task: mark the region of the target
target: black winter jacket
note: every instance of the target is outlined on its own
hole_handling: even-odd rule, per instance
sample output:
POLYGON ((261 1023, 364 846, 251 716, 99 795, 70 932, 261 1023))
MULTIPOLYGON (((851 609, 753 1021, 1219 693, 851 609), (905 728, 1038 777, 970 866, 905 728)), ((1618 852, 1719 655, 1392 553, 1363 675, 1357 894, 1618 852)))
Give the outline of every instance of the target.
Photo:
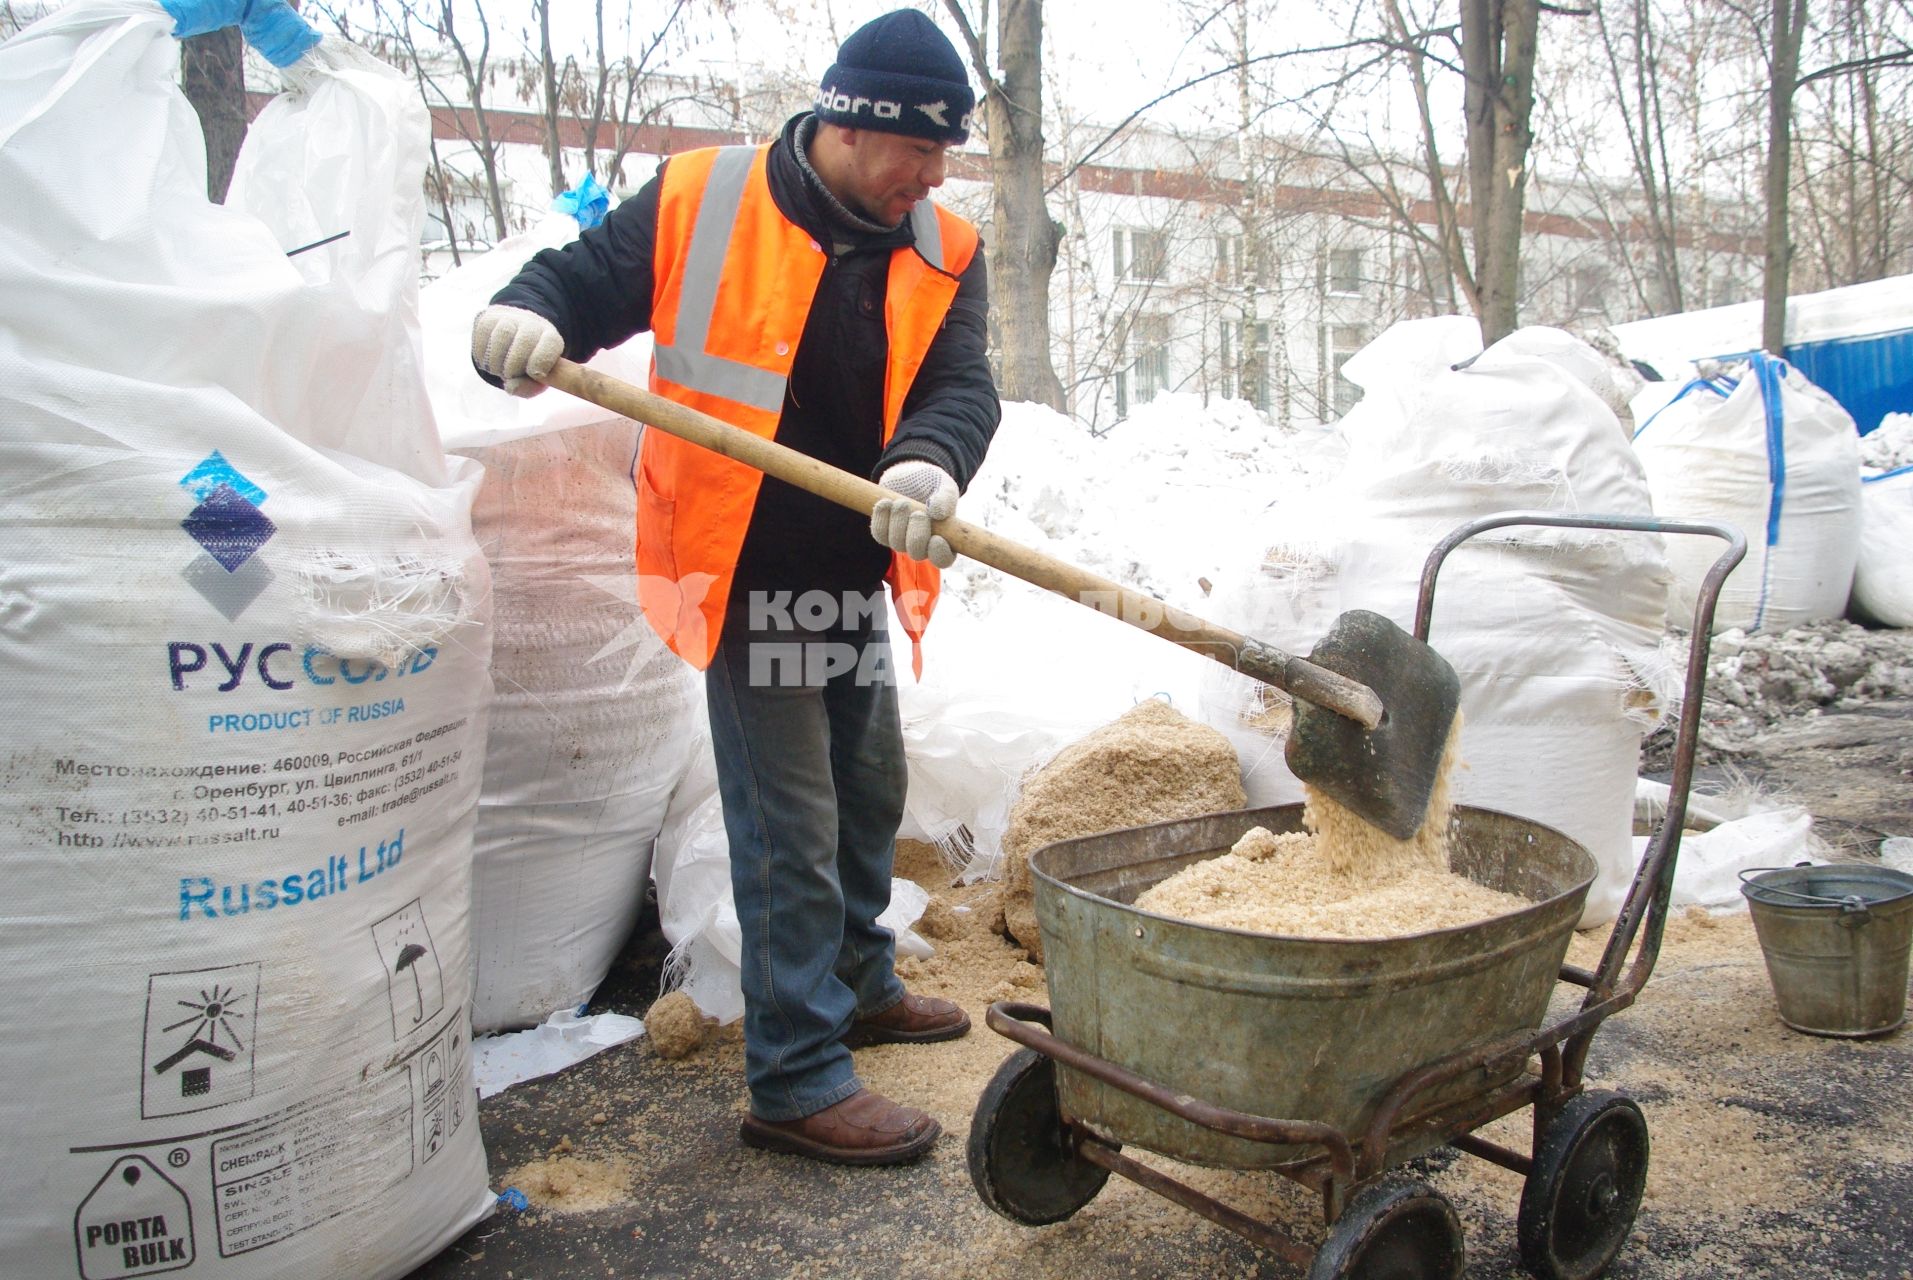
MULTIPOLYGON (((875 477, 895 462, 919 458, 941 467, 966 489, 983 459, 1001 411, 986 357, 987 283, 982 247, 962 275, 953 304, 906 398, 900 422, 887 449, 880 444, 887 341, 883 315, 889 254, 913 241, 909 220, 893 231, 862 236, 830 220, 793 152, 801 114, 787 123, 766 167, 771 193, 781 213, 822 243, 834 245, 799 342, 778 428, 778 442, 854 474, 875 477)), ((565 356, 579 362, 650 327, 662 165, 657 176, 569 246, 538 253, 492 301, 531 310, 552 321, 566 341, 565 356)), ((868 518, 767 477, 762 486, 740 557, 730 612, 738 617, 748 591, 875 591, 888 567, 890 552, 871 538, 868 518)))

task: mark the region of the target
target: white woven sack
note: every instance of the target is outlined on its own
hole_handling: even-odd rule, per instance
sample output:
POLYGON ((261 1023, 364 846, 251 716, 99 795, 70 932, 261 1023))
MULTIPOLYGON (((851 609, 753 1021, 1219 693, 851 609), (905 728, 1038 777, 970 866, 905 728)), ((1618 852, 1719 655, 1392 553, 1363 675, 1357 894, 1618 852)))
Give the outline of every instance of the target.
MULTIPOLYGON (((600 984, 639 914, 667 801, 691 761, 702 684, 697 672, 668 650, 639 614, 634 569, 636 424, 554 389, 531 398, 512 397, 480 380, 470 364, 471 319, 534 253, 575 239, 578 222, 555 214, 432 283, 421 294, 427 385, 445 443, 487 467, 473 522, 493 572, 495 611, 494 702, 474 848, 475 1029, 480 1033, 542 1024, 550 1014, 584 1004, 600 984)), ((595 356, 591 367, 642 382, 649 336, 595 356)))
POLYGON ((1913 466, 1906 466, 1864 477, 1862 484, 1862 526, 1851 604, 1852 611, 1860 618, 1891 627, 1913 627, 1913 466))
POLYGON ((469 860, 488 694, 487 574, 468 525, 477 468, 443 459, 417 375, 413 312, 426 118, 409 83, 346 44, 325 41, 287 71, 292 88, 254 122, 226 206, 207 203, 201 128, 174 82, 180 55, 166 11, 143 0, 77 0, 0 47, 0 456, 9 494, 0 522, 0 716, 9 725, 8 785, 0 794, 0 964, 8 978, 0 1003, 0 1120, 10 1155, 0 1168, 0 1276, 402 1277, 467 1229, 491 1206, 469 1062, 469 860))
POLYGON ((540 1024, 550 1013, 583 1005, 601 983, 638 916, 650 875, 653 849, 671 793, 691 763, 703 693, 699 674, 662 644, 637 609, 633 560, 635 423, 619 419, 472 451, 487 469, 473 522, 493 573, 495 612, 494 700, 474 847, 475 1030, 481 1032, 540 1024))
MULTIPOLYGON (((1348 362, 1347 373, 1367 394, 1340 425, 1349 445, 1347 465, 1328 485, 1274 507, 1254 566, 1218 586, 1217 620, 1290 651, 1306 653, 1348 608, 1372 609, 1410 627, 1422 567, 1435 542, 1469 519, 1510 509, 1649 515, 1646 484, 1614 411, 1617 390, 1600 355, 1558 330, 1524 329, 1483 353, 1473 320, 1446 318, 1396 325, 1348 362)), ((1582 920, 1589 926, 1611 918, 1634 868, 1630 831, 1640 738, 1659 715, 1666 681, 1658 649, 1668 576, 1657 536, 1519 527, 1479 536, 1448 557, 1438 581, 1430 642, 1461 676, 1464 726, 1455 796, 1462 803, 1507 811, 1558 828, 1589 850, 1600 869, 1582 920)), ((1211 681, 1206 716, 1238 742, 1251 805, 1294 802, 1302 793, 1280 758, 1282 725, 1267 726, 1260 696, 1250 683, 1226 674, 1211 681)))
MULTIPOLYGON (((469 259, 421 291, 420 304, 426 385, 446 450, 468 451, 544 434, 603 423, 609 415, 602 407, 551 387, 532 397, 508 396, 476 376, 471 359, 472 320, 538 251, 562 247, 577 238, 580 224, 570 215, 551 211, 536 224, 499 242, 492 250, 469 259)), ((645 333, 594 355, 586 366, 639 386, 645 386, 652 347, 651 334, 645 333)))
MULTIPOLYGON (((1712 629, 1779 632, 1808 622, 1841 616, 1846 609, 1859 550, 1861 513, 1857 438, 1852 418, 1838 403, 1785 362, 1758 353, 1735 376, 1693 380, 1659 412, 1643 419, 1634 443, 1647 472, 1656 511, 1668 518, 1718 521, 1738 528, 1748 539, 1748 554, 1723 585, 1712 629)), ((1676 576, 1668 616, 1676 626, 1690 626, 1699 585, 1716 552, 1702 539, 1683 539, 1670 543, 1669 560, 1676 576)))

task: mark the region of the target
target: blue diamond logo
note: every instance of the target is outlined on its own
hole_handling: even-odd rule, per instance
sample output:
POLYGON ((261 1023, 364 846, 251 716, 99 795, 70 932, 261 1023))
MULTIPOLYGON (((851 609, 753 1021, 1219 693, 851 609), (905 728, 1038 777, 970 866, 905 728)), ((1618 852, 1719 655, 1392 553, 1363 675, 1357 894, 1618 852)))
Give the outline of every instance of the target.
POLYGON ((252 558, 235 571, 229 571, 202 552, 182 572, 182 577, 229 620, 235 620, 274 579, 274 575, 262 558, 252 558))
POLYGON ((223 484, 253 504, 263 503, 268 496, 266 492, 232 466, 216 449, 178 482, 190 490, 196 500, 205 501, 223 484))
POLYGON ((276 532, 276 525, 249 500, 230 485, 221 480, 181 523, 181 527, 216 561, 230 574, 242 565, 276 532))

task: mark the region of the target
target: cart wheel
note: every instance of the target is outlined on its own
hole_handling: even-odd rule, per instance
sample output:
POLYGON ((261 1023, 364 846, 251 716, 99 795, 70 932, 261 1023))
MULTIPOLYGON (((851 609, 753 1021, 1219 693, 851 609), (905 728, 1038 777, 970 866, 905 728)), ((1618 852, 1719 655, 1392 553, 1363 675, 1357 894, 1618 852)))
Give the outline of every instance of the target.
POLYGON ((1544 1129, 1520 1202, 1516 1229, 1522 1264, 1540 1280, 1589 1280, 1602 1274, 1623 1245, 1640 1206, 1648 1169, 1649 1139, 1643 1114, 1633 1100, 1612 1091, 1590 1091, 1574 1097, 1544 1129))
POLYGON ((1465 1252, 1460 1224, 1449 1202, 1426 1182, 1397 1176, 1378 1181, 1357 1194, 1332 1227, 1309 1272, 1309 1280, 1460 1280, 1464 1272, 1465 1252))
POLYGON ((1004 1061, 978 1099, 968 1140, 967 1159, 973 1183, 984 1204, 1000 1214, 1023 1225, 1042 1225, 1067 1219, 1096 1196, 1108 1179, 1108 1171, 1081 1158, 1074 1150, 1071 1136, 1059 1113, 1055 1091, 1055 1068, 1051 1059, 1028 1048, 1020 1048, 1004 1061))

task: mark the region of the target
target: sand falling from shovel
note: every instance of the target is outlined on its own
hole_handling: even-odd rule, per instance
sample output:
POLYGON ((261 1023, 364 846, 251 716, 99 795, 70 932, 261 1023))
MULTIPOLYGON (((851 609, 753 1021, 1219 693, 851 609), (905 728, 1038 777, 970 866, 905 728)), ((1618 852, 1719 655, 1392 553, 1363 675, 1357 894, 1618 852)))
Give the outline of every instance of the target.
POLYGON ((1197 923, 1263 933, 1320 938, 1381 938, 1470 924, 1526 907, 1528 900, 1481 886, 1450 871, 1448 843, 1452 774, 1458 762, 1459 715, 1444 749, 1427 821, 1411 839, 1398 841, 1313 787, 1306 787, 1305 832, 1276 835, 1259 826, 1246 833, 1227 854, 1192 865, 1152 887, 1135 899, 1137 908, 1197 923))

